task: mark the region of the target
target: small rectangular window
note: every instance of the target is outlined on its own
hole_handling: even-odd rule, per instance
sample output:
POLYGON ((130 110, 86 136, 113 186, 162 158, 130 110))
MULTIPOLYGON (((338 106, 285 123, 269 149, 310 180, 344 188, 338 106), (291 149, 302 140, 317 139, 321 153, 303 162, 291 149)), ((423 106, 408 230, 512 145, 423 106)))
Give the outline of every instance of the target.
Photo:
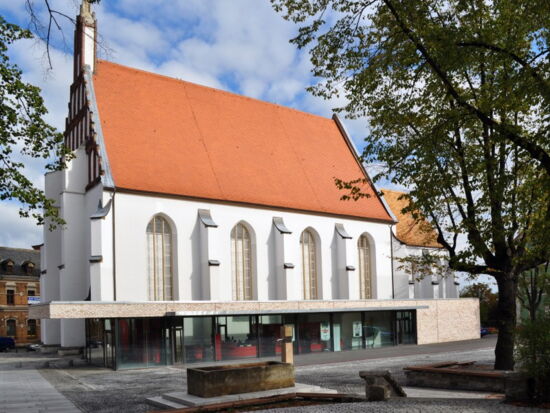
POLYGON ((15 303, 14 296, 15 298, 15 291, 11 289, 9 289, 6 291, 7 299, 7 305, 14 305, 15 303))
POLYGON ((28 294, 26 295, 31 296, 35 296, 35 291, 33 290, 28 290, 28 294))

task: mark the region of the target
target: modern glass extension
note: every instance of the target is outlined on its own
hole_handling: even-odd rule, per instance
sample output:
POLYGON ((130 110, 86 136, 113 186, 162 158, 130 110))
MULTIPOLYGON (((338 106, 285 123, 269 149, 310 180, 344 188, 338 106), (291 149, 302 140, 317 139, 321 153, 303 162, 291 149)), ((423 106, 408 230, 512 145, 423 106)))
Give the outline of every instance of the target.
POLYGON ((282 325, 293 325, 294 354, 316 353, 364 349, 416 343, 416 310, 401 311, 368 311, 358 312, 215 316, 143 318, 86 319, 86 358, 91 364, 119 369, 153 367, 165 365, 248 359, 263 357, 279 357, 281 353, 281 344, 280 330, 282 325))

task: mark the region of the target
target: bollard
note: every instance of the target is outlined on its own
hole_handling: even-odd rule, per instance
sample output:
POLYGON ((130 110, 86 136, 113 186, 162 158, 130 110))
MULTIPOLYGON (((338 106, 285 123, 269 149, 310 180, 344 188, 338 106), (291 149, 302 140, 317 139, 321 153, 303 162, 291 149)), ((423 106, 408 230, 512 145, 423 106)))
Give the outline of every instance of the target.
POLYGON ((282 325, 281 328, 282 347, 281 356, 281 361, 284 363, 293 364, 293 345, 292 341, 293 331, 293 326, 289 325, 282 325))

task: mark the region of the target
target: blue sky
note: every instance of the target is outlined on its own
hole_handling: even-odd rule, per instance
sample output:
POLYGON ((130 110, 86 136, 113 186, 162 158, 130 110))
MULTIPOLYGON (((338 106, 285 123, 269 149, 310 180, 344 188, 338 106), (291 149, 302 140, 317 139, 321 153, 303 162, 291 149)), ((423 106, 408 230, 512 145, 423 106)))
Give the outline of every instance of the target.
MULTIPOLYGON (((104 0, 93 8, 97 15, 100 38, 100 57, 122 64, 218 88, 329 117, 333 108, 343 104, 342 100, 327 101, 310 95, 304 89, 315 81, 310 74, 311 66, 307 52, 299 50, 288 41, 296 34, 296 26, 286 21, 272 10, 269 0, 141 0, 104 0)), ((65 39, 55 30, 51 53, 53 69, 48 71, 44 44, 36 39, 16 42, 10 50, 11 59, 23 70, 25 80, 41 87, 49 113, 46 119, 59 129, 63 129, 72 74, 72 23, 59 15, 58 20, 63 27, 65 39)), ((41 242, 41 227, 37 227, 32 220, 18 218, 18 203, 1 202, 0 207, 0 245, 27 247, 41 242)), ((24 0, 1 0, 0 12, 8 21, 29 28, 29 17, 24 0)), ((361 147, 367 128, 367 120, 345 121, 357 147, 361 147)), ((80 0, 50 0, 51 7, 69 16, 77 16, 80 0)), ((27 173, 39 187, 43 186, 43 162, 29 159, 26 163, 27 173)), ((48 21, 43 0, 32 0, 44 24, 48 21)))

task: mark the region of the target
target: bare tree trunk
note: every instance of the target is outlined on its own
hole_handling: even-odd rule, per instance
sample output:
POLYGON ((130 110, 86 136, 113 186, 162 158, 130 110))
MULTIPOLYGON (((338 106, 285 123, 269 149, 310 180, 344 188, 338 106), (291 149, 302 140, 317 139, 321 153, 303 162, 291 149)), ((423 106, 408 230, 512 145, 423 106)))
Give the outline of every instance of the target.
POLYGON ((511 274, 507 274, 507 276, 502 278, 497 279, 498 290, 498 303, 497 307, 498 315, 498 330, 499 328, 497 343, 495 349, 495 363, 494 368, 497 370, 513 370, 514 366, 514 342, 516 322, 516 305, 517 285, 515 281, 515 277, 511 274))

